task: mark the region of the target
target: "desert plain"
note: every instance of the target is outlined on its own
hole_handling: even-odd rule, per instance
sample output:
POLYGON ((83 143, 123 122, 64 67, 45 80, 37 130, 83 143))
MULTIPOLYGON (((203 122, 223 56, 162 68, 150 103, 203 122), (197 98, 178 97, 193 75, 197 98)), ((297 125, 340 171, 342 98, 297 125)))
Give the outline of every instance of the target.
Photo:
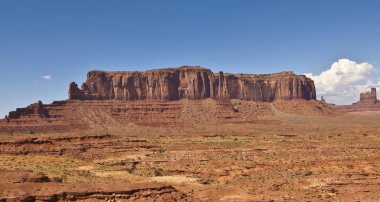
MULTIPOLYGON (((191 106, 191 101, 182 101, 189 109, 186 124, 170 125, 147 125, 130 123, 122 126, 98 116, 91 121, 103 127, 75 132, 21 132, 5 133, 0 136, 0 162, 1 166, 0 201, 47 201, 70 200, 93 201, 268 201, 378 201, 380 197, 380 132, 379 125, 380 111, 340 112, 316 101, 286 101, 288 107, 283 103, 258 103, 256 112, 262 113, 251 121, 220 122, 198 107, 211 102, 206 100, 191 106), (204 114, 204 120, 198 114, 204 114)), ((230 113, 243 113, 250 104, 240 103, 240 111, 230 113)))

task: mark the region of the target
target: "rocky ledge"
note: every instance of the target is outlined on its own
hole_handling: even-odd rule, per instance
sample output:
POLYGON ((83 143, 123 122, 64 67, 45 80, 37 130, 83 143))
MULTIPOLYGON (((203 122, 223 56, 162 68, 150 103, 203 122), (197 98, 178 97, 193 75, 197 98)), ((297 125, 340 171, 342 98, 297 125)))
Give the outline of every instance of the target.
POLYGON ((208 98, 219 99, 234 99, 260 101, 268 102, 277 99, 291 99, 296 98, 309 100, 316 99, 316 93, 313 80, 302 75, 296 75, 292 72, 284 72, 272 74, 264 74, 260 75, 250 74, 232 74, 220 72, 215 74, 211 70, 197 66, 183 66, 176 68, 158 69, 141 72, 118 72, 90 71, 87 75, 87 79, 79 89, 76 83, 72 82, 69 87, 69 99, 76 100, 109 100, 113 99, 118 100, 178 100, 184 98, 195 100, 208 98))

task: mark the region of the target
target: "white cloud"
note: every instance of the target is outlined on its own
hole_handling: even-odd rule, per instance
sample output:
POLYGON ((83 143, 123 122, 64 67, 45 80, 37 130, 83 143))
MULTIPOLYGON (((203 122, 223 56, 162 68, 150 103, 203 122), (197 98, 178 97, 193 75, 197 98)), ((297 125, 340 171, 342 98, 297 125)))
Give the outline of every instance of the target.
POLYGON ((46 80, 52 80, 53 79, 51 75, 45 75, 41 77, 41 79, 46 80))
POLYGON ((373 73, 377 72, 373 65, 366 62, 360 63, 355 62, 348 59, 341 59, 332 64, 330 68, 320 73, 320 75, 314 75, 311 73, 304 74, 314 80, 317 92, 317 96, 324 96, 327 101, 332 103, 341 104, 350 104, 358 100, 360 93, 370 90, 370 87, 380 87, 380 80, 373 77, 373 73))

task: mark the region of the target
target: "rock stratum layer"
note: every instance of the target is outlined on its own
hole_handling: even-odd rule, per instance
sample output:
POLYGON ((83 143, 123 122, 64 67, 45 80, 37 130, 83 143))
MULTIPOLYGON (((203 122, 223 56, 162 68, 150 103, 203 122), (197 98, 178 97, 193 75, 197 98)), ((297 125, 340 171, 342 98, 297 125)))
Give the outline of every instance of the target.
POLYGON ((113 99, 118 100, 178 100, 184 98, 195 100, 210 98, 223 100, 228 99, 236 99, 268 102, 277 99, 291 99, 295 98, 309 100, 316 99, 316 93, 313 80, 302 75, 296 75, 292 72, 285 72, 261 75, 245 74, 213 73, 211 70, 196 66, 183 66, 177 68, 159 69, 142 72, 116 72, 92 71, 87 74, 87 80, 82 85, 80 90, 75 82, 71 83, 69 89, 69 99, 76 100, 109 100, 113 99))

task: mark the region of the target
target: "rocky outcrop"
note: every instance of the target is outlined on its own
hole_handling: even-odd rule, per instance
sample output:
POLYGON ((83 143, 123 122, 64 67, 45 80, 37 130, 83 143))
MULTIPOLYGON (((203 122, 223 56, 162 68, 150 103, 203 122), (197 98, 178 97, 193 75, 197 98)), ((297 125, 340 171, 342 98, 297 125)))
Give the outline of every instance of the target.
POLYGON ((327 103, 324 97, 322 95, 320 101, 323 103, 327 103))
POLYGON ((278 99, 291 99, 296 98, 309 100, 316 98, 314 83, 311 79, 300 75, 296 75, 292 72, 285 72, 273 74, 258 75, 250 74, 230 74, 221 72, 214 74, 211 70, 196 66, 181 66, 183 67, 174 68, 151 70, 143 72, 115 72, 93 71, 89 72, 86 80, 79 89, 77 83, 71 83, 69 89, 69 99, 76 100, 108 100, 112 99, 119 100, 178 100, 184 98, 195 100, 207 98, 220 99, 237 99, 269 102, 278 99))
POLYGON ((24 108, 17 108, 16 111, 11 111, 7 117, 7 118, 14 119, 19 118, 23 116, 38 116, 42 118, 48 118, 49 116, 48 111, 45 109, 43 104, 42 101, 38 101, 37 103, 29 105, 28 107, 24 108))
POLYGON ((12 183, 0 183, 0 189, 12 194, 6 197, 1 195, 0 201, 78 201, 195 201, 192 197, 178 190, 174 187, 170 185, 161 183, 131 183, 127 184, 123 183, 114 183, 110 184, 100 183, 18 183, 20 184, 12 183), (36 192, 34 187, 39 187, 36 192))
POLYGON ((347 112, 366 111, 380 111, 380 101, 378 100, 377 99, 376 88, 371 88, 371 91, 360 93, 360 99, 359 101, 354 103, 351 105, 336 105, 335 108, 336 109, 339 111, 347 112))
POLYGON ((322 104, 323 103, 327 105, 334 106, 336 105, 332 103, 328 103, 322 95, 320 100, 322 104))
POLYGON ((375 104, 379 102, 377 99, 377 97, 376 88, 371 88, 371 91, 366 92, 362 93, 360 93, 360 100, 357 102, 352 104, 375 104))

